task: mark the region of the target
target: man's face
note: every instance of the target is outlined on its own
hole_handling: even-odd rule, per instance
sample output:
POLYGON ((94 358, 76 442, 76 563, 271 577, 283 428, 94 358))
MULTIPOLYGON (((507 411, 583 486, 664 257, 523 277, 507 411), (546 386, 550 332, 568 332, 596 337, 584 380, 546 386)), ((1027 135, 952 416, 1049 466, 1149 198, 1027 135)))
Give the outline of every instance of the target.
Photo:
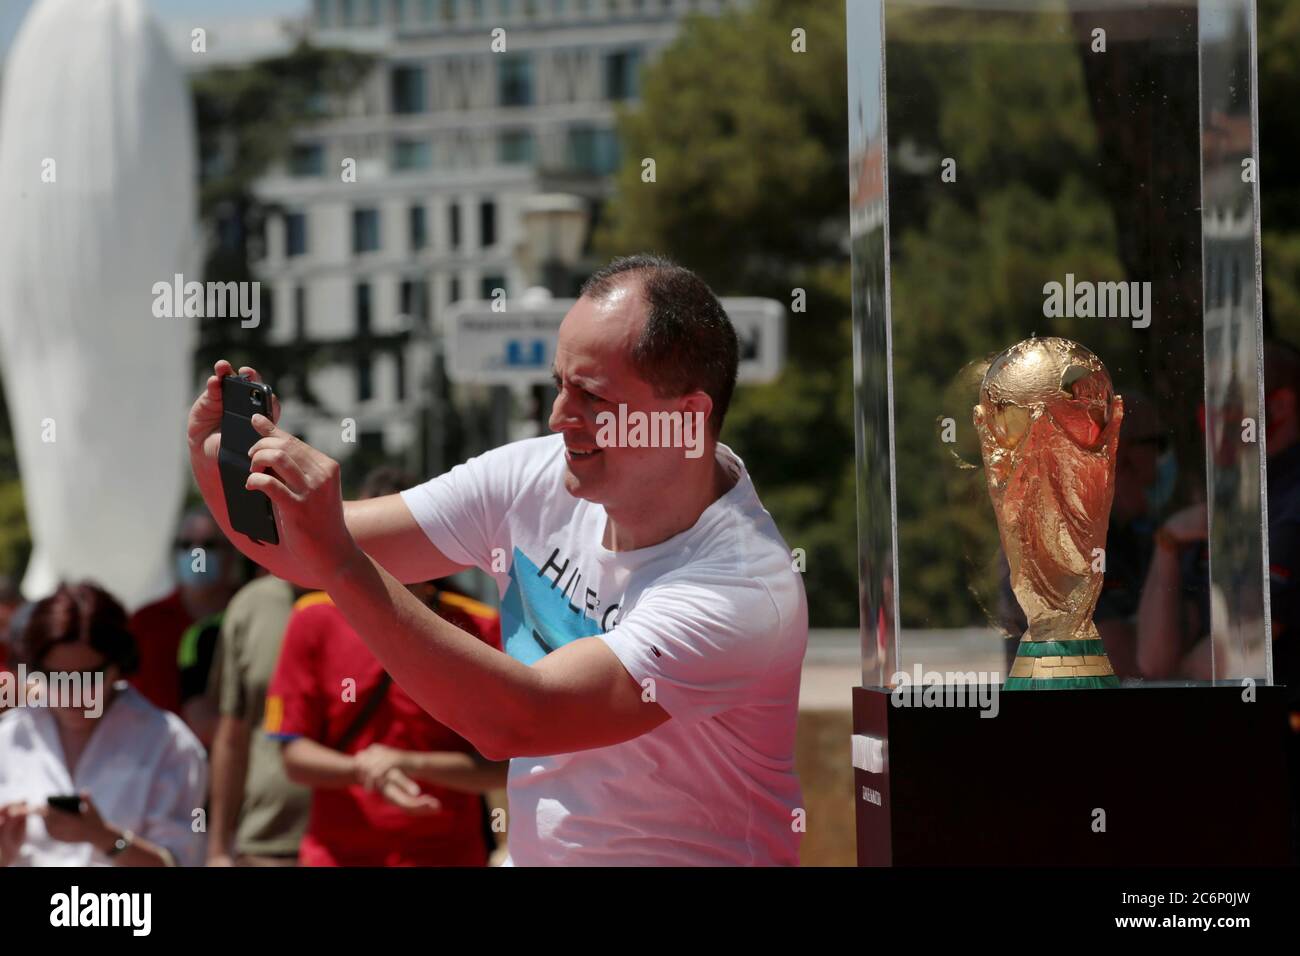
MULTIPOLYGON (((635 372, 628 357, 644 323, 646 306, 633 279, 602 299, 582 298, 573 306, 560 327, 555 362, 557 393, 549 422, 551 429, 563 434, 566 447, 566 488, 572 495, 617 509, 662 507, 665 496, 674 493, 673 479, 689 460, 684 447, 635 447, 601 442, 602 423, 622 415, 665 413, 692 416, 692 426, 708 417, 712 402, 702 391, 675 398, 662 398, 635 372)), ((603 433, 607 438, 613 430, 606 428, 603 433)))

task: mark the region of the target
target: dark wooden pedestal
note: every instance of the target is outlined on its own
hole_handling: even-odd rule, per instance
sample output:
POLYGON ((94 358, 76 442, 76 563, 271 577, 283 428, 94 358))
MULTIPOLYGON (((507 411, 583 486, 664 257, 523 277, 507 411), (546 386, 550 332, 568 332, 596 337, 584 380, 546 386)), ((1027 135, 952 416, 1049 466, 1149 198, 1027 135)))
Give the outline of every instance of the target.
POLYGON ((1240 685, 998 693, 996 718, 982 718, 976 708, 895 706, 887 689, 855 688, 853 714, 858 750, 880 755, 879 771, 854 770, 858 865, 987 865, 1282 864, 1290 862, 1290 822, 1284 748, 1286 725, 1283 687, 1256 686, 1254 702, 1244 702, 1240 685))

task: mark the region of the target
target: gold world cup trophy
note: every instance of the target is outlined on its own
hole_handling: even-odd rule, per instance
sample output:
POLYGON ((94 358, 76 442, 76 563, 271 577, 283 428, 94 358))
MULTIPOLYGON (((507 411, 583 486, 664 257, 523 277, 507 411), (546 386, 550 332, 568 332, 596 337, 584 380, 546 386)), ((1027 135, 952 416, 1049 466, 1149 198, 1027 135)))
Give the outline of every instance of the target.
POLYGON ((993 361, 983 379, 974 413, 990 494, 1009 567, 1012 590, 1029 623, 1003 689, 1068 689, 1119 686, 1092 618, 1103 580, 1105 542, 1114 491, 1116 452, 1124 408, 1101 361, 1089 350, 1069 339, 1036 336, 1008 348, 993 361))

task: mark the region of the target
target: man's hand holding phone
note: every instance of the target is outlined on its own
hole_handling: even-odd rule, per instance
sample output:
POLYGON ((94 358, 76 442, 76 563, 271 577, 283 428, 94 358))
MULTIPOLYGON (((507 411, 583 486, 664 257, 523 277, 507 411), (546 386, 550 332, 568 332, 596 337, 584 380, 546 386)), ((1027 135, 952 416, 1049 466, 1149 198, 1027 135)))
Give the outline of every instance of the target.
MULTIPOLYGON (((261 377, 256 370, 250 367, 241 367, 237 373, 231 363, 223 359, 215 363, 213 372, 191 409, 188 420, 188 439, 191 452, 199 452, 211 463, 212 475, 216 475, 221 438, 220 431, 223 411, 222 392, 222 380, 227 377, 238 375, 255 382, 262 382, 261 377)), ((271 419, 278 422, 280 413, 279 398, 272 397, 271 419)))
MULTIPOLYGON (((222 360, 217 363, 189 414, 188 437, 194 474, 207 504, 231 540, 273 574, 307 587, 323 588, 339 569, 362 555, 344 522, 338 463, 275 425, 281 411, 278 398, 270 394, 270 414, 254 413, 247 420, 255 434, 247 453, 250 471, 242 481, 242 489, 263 493, 273 504, 278 545, 244 543, 229 509, 232 488, 223 488, 221 464, 225 383, 237 373, 230 362, 222 360)), ((260 374, 252 367, 240 367, 238 377, 246 383, 263 383, 260 374)))

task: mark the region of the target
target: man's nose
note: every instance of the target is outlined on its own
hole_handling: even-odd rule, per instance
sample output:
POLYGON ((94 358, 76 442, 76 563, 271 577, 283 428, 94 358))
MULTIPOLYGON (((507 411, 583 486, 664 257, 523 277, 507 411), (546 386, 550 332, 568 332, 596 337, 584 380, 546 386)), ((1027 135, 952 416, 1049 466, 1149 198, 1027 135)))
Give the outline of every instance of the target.
POLYGON ((553 402, 551 414, 548 421, 548 425, 551 430, 557 432, 567 429, 571 429, 581 424, 581 416, 576 414, 572 403, 566 396, 566 391, 562 389, 557 392, 553 402))

